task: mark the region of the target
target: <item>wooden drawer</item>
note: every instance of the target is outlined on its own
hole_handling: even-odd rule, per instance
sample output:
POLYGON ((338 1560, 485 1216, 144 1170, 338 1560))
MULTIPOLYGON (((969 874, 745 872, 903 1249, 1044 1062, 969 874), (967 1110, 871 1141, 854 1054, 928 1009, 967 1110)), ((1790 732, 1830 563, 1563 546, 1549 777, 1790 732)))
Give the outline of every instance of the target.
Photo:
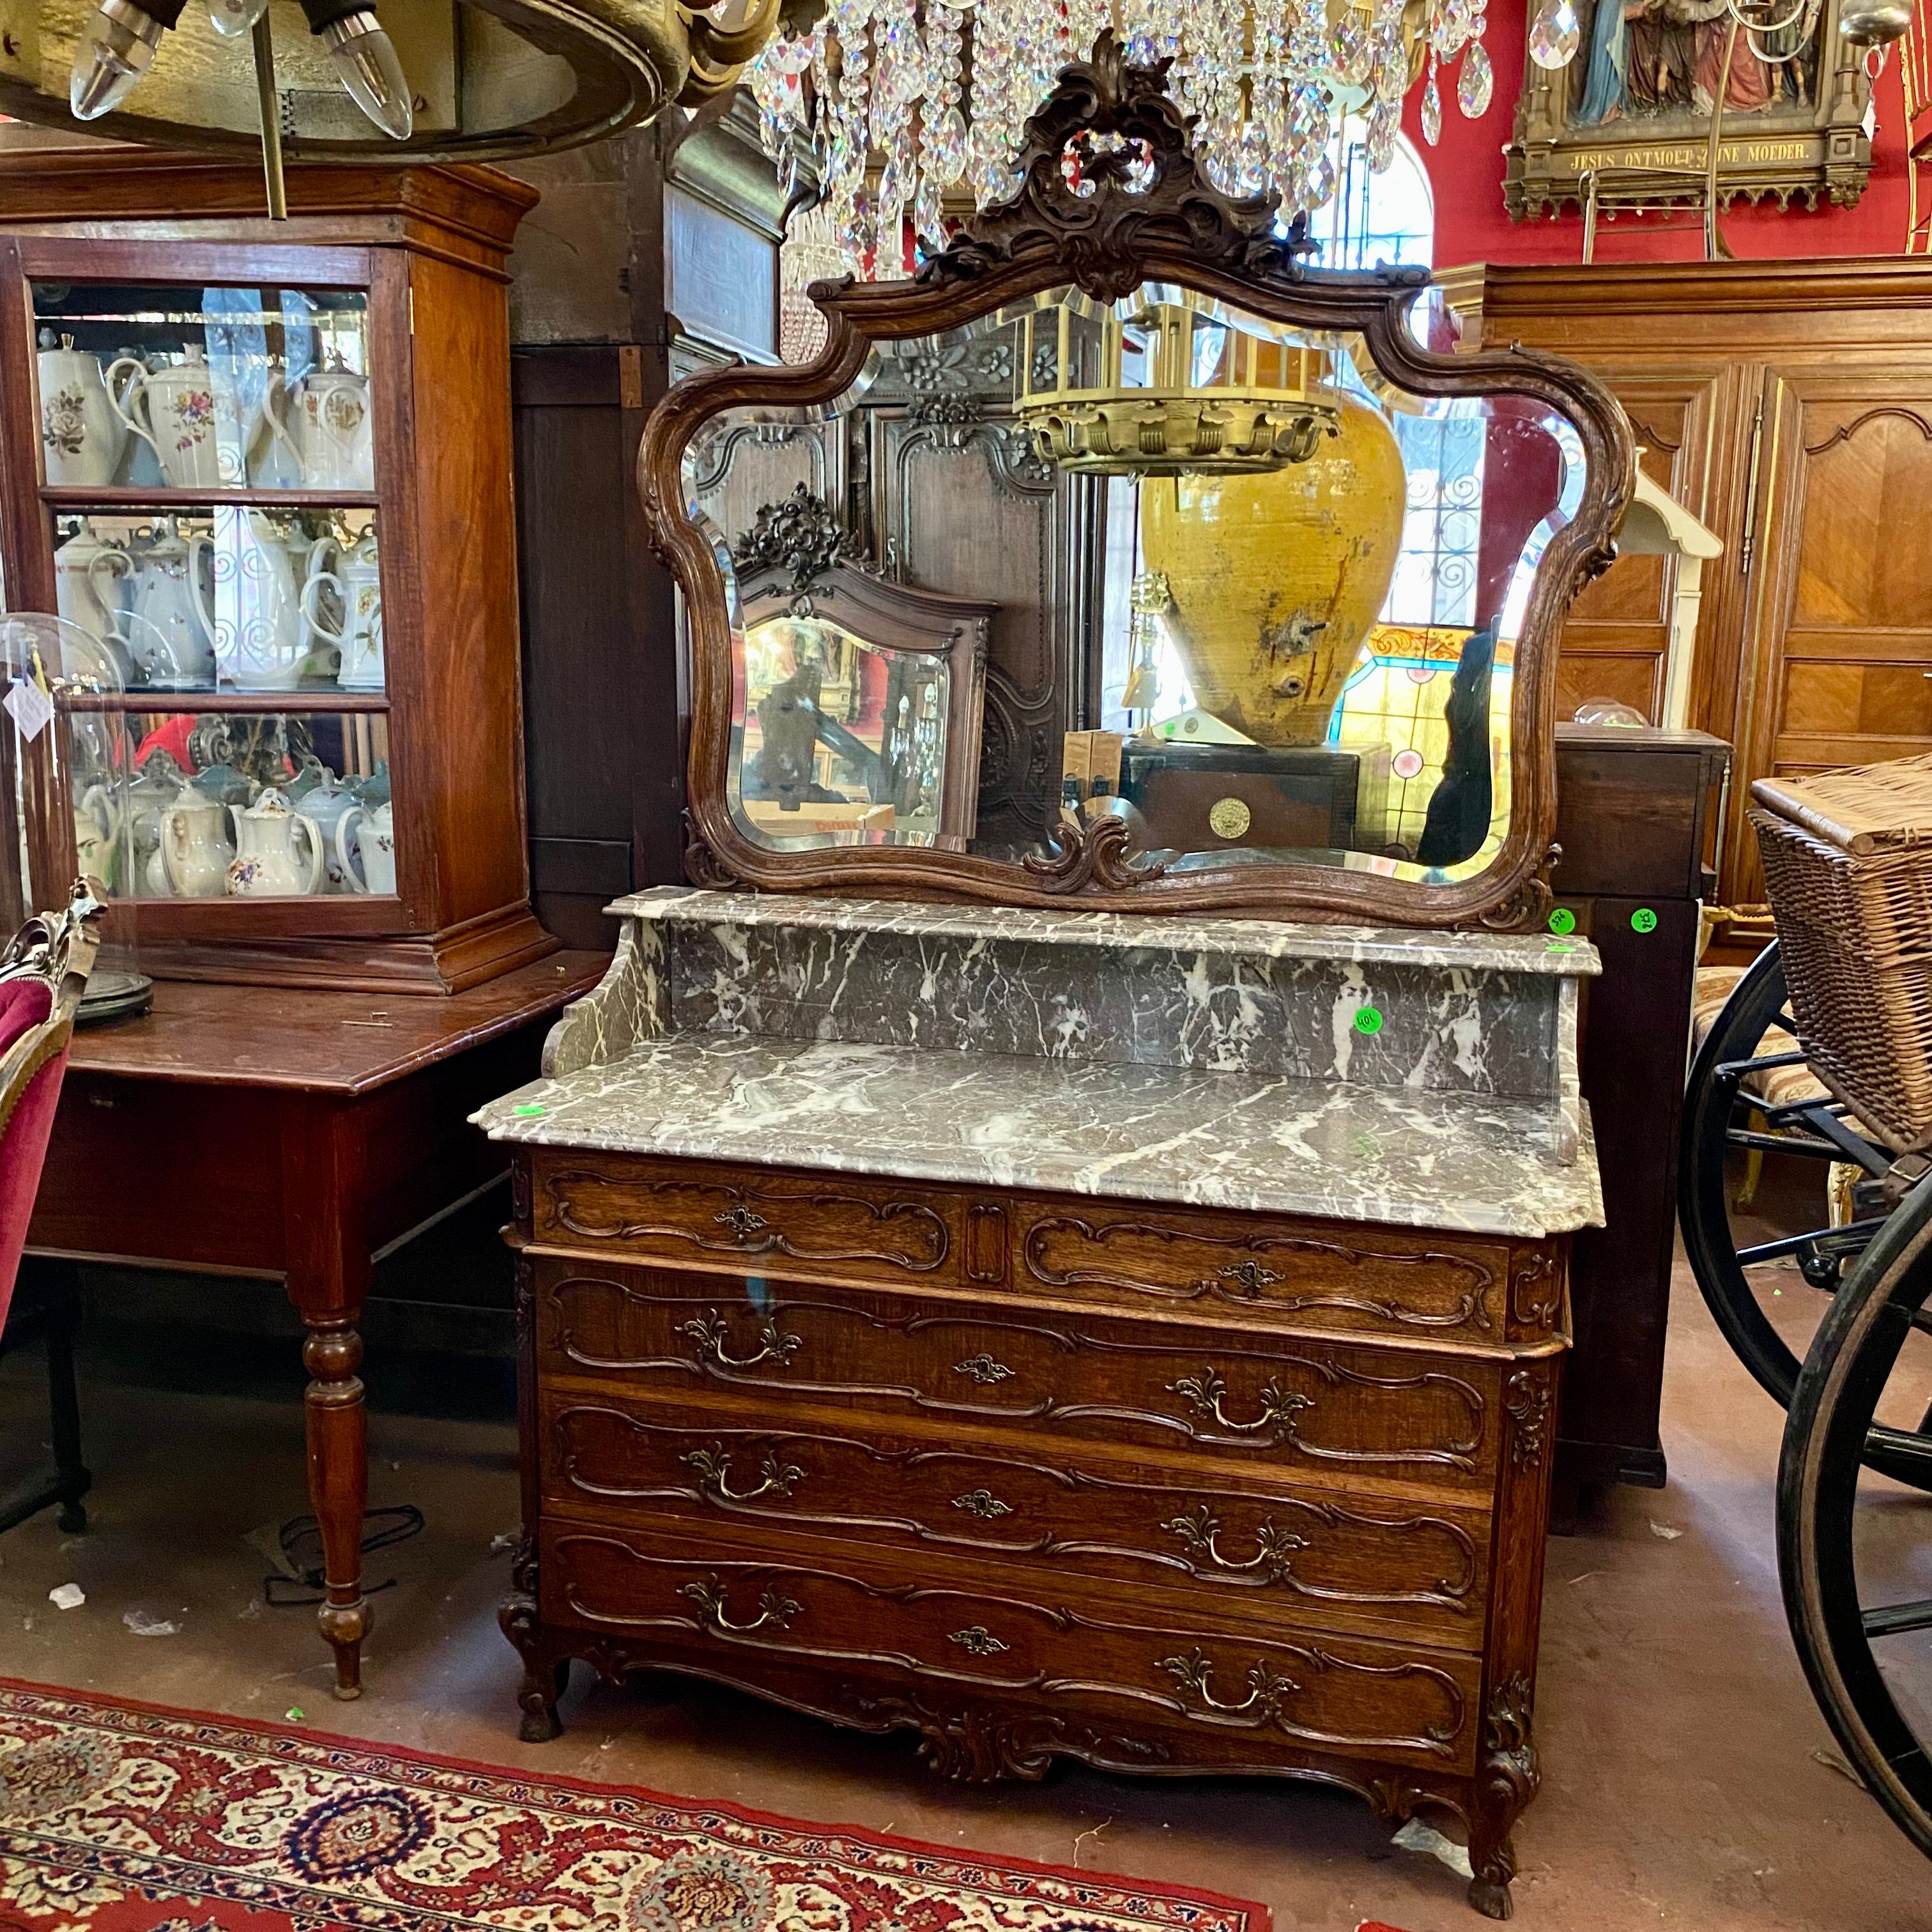
POLYGON ((655 1648, 707 1658, 709 1673, 731 1679, 734 1659, 780 1657, 808 1659, 817 1672, 848 1672, 877 1685, 1025 1698, 1029 1706, 1163 1741, 1155 1748, 1179 1761, 1225 1766, 1264 1763, 1284 1746, 1365 1755, 1449 1772, 1472 1768, 1482 1662, 1478 1655, 1324 1635, 1316 1642, 1225 1625, 1212 1617, 1138 1618, 1132 1609, 1076 1599, 1049 1581, 1012 1578, 987 1565, 963 1588, 937 1572, 799 1538, 758 1554, 728 1540, 692 1537, 669 1522, 631 1530, 548 1519, 541 1534, 541 1611, 545 1622, 600 1633, 642 1664, 655 1648))
POLYGON ((1510 1256, 1504 1244, 1406 1235, 1369 1227, 1324 1228, 1268 1217, 1107 1203, 1027 1200, 1016 1206, 1015 1286, 1041 1288, 1057 1295, 1213 1316, 1238 1308, 1252 1318, 1295 1326, 1377 1330, 1492 1343, 1503 1339, 1510 1256))
POLYGON ((1431 1642, 1474 1648, 1484 1641, 1490 1545, 1489 1516, 1481 1508, 1399 1502, 1292 1486, 1235 1472, 1208 1478, 1041 1444, 1021 1449, 920 1433, 855 1415, 850 1427, 773 1421, 698 1402, 640 1402, 578 1388, 550 1387, 540 1400, 538 1446, 542 1490, 549 1504, 574 1516, 634 1522, 640 1514, 778 1527, 884 1545, 994 1557, 1020 1568, 1161 1590, 1216 1604, 1218 1613, 1388 1633, 1390 1625, 1431 1642))
POLYGON ((544 1370, 673 1394, 712 1385, 778 1394, 785 1402, 861 1407, 882 1417, 920 1413, 982 1424, 1018 1425, 1036 1442, 1082 1436, 1164 1450, 1192 1449, 1293 1469, 1488 1491, 1497 1465, 1499 1366, 1494 1360, 1110 1318, 1036 1315, 1011 1300, 986 1308, 869 1291, 740 1282, 644 1269, 594 1270, 562 1257, 538 1260, 539 1358, 544 1370))
MULTIPOLYGON (((968 1202, 959 1194, 844 1174, 789 1177, 767 1168, 626 1156, 604 1168, 592 1154, 541 1155, 536 1165, 531 1215, 536 1239, 563 1246, 606 1247, 616 1253, 685 1267, 715 1267, 807 1280, 830 1274, 842 1279, 952 1286, 974 1277, 964 1272, 968 1202)), ((993 1280, 1004 1274, 1004 1218, 993 1244, 993 1280)))

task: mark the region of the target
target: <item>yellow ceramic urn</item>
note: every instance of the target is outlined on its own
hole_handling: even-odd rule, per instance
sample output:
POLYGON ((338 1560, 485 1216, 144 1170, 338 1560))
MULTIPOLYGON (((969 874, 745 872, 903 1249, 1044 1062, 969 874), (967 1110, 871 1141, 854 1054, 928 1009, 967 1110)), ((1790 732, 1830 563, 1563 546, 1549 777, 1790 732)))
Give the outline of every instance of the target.
POLYGON ((1200 708, 1258 743, 1276 747, 1317 744, 1324 740, 1330 712, 1385 600, 1395 568, 1406 512, 1406 471, 1399 444, 1383 416, 1354 395, 1329 391, 1340 411, 1339 429, 1307 460, 1266 472, 1145 477, 1140 487, 1143 570, 1166 575, 1174 604, 1165 615, 1200 708))

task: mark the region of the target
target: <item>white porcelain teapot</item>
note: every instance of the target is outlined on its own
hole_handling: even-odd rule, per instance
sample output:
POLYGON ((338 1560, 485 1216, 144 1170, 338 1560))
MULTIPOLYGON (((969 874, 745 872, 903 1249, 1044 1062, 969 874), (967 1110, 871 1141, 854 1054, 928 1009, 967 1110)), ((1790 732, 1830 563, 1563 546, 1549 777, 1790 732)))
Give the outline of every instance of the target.
POLYGON ((280 789, 266 788, 252 806, 231 811, 236 833, 236 856, 226 871, 226 892, 235 896, 304 896, 319 892, 324 873, 324 847, 320 832, 313 820, 292 808, 280 789))
POLYGON ((128 427, 111 397, 98 356, 74 347, 72 336, 62 336, 58 346, 51 346, 51 331, 43 336, 38 363, 45 481, 50 485, 104 486, 113 481, 127 442, 128 427))
POLYGON ((76 530, 54 553, 57 614, 104 643, 126 641, 122 636, 134 566, 128 550, 118 543, 103 540, 84 518, 76 530))
POLYGON ((228 808, 200 792, 192 782, 161 812, 160 855, 168 887, 174 895, 189 898, 223 896, 227 890, 228 869, 236 857, 235 844, 228 829, 228 808))
POLYGON ((212 546, 212 600, 200 605, 223 679, 240 691, 290 691, 296 688, 305 673, 312 646, 302 616, 302 601, 288 545, 273 522, 258 510, 225 508, 217 510, 212 546))
POLYGON ((393 807, 386 800, 366 814, 356 829, 357 842, 366 889, 370 894, 393 896, 398 890, 393 807))
POLYGON ((97 879, 111 890, 116 885, 122 817, 119 804, 104 784, 96 784, 87 788, 73 812, 77 870, 83 875, 97 879))

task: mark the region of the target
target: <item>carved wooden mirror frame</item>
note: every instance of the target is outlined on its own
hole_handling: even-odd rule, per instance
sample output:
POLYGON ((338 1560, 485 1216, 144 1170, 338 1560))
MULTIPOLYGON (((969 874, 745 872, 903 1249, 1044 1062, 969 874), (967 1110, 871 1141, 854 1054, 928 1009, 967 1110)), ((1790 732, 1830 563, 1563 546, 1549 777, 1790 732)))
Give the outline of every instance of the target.
POLYGON ((1133 66, 1107 33, 1088 62, 1070 65, 1028 126, 1015 196, 977 215, 908 283, 818 283, 810 292, 830 326, 827 344, 813 363, 795 368, 733 367, 690 377, 673 388, 649 419, 638 458, 638 488, 652 540, 680 581, 690 610, 693 716, 688 761, 688 872, 700 883, 891 896, 954 898, 1148 913, 1217 912, 1376 923, 1514 928, 1540 922, 1551 901, 1546 874, 1555 819, 1554 738, 1556 642, 1565 605, 1607 563, 1634 483, 1634 446, 1620 405, 1592 375, 1562 359, 1520 350, 1444 356, 1419 346, 1406 319, 1428 272, 1409 267, 1342 274, 1306 269, 1307 242, 1276 232, 1273 196, 1233 200, 1214 189, 1196 163, 1186 118, 1165 90, 1166 67, 1133 66), (1513 697, 1510 820, 1496 862, 1477 876, 1443 884, 1302 862, 1264 862, 1174 872, 1128 858, 1124 821, 1062 822, 1055 853, 1020 862, 921 847, 857 846, 778 852, 752 842, 735 824, 725 794, 733 685, 726 586, 712 544, 685 512, 680 468, 686 448, 712 418, 738 405, 823 405, 848 389, 878 341, 935 335, 1049 289, 1072 284, 1098 302, 1114 302, 1145 280, 1184 285, 1279 323, 1360 334, 1381 372, 1410 392, 1430 396, 1516 394, 1549 404, 1574 424, 1585 452, 1586 487, 1575 516, 1550 540, 1535 575, 1517 644, 1513 697), (1070 147, 1081 155, 1083 194, 1076 194, 1062 165, 1070 147))

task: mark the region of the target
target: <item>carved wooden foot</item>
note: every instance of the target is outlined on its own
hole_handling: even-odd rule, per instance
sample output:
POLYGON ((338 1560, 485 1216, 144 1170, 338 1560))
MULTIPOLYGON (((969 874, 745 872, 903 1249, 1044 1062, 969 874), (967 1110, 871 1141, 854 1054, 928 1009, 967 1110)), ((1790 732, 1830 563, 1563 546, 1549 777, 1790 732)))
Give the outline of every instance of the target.
POLYGON ((1507 1919, 1514 1910, 1510 1886, 1516 1871, 1510 1833, 1516 1819, 1539 1787, 1540 1772, 1531 1732, 1531 1688, 1528 1678, 1519 1676, 1495 1689, 1485 1714, 1484 1749, 1474 1782, 1470 1816, 1469 1850, 1473 1874, 1468 1897, 1475 1910, 1492 1919, 1507 1919))
POLYGON ((500 1627, 523 1658, 526 1670, 518 1699, 523 1715, 518 1731, 521 1741, 531 1743, 549 1742, 561 1734, 562 1728, 556 1705, 568 1686, 572 1660, 554 1656, 540 1622, 538 1606, 538 1569, 534 1548, 526 1539, 518 1548, 512 1565, 512 1587, 499 1610, 500 1627))
POLYGON ((358 1370, 363 1346, 350 1316, 310 1322, 303 1360, 311 1378, 304 1395, 309 1488, 322 1547, 326 1596, 317 1618, 320 1634, 335 1653, 337 1698, 349 1701, 361 1696, 361 1650, 374 1622, 362 1581, 362 1540, 367 1492, 366 1418, 358 1370))

